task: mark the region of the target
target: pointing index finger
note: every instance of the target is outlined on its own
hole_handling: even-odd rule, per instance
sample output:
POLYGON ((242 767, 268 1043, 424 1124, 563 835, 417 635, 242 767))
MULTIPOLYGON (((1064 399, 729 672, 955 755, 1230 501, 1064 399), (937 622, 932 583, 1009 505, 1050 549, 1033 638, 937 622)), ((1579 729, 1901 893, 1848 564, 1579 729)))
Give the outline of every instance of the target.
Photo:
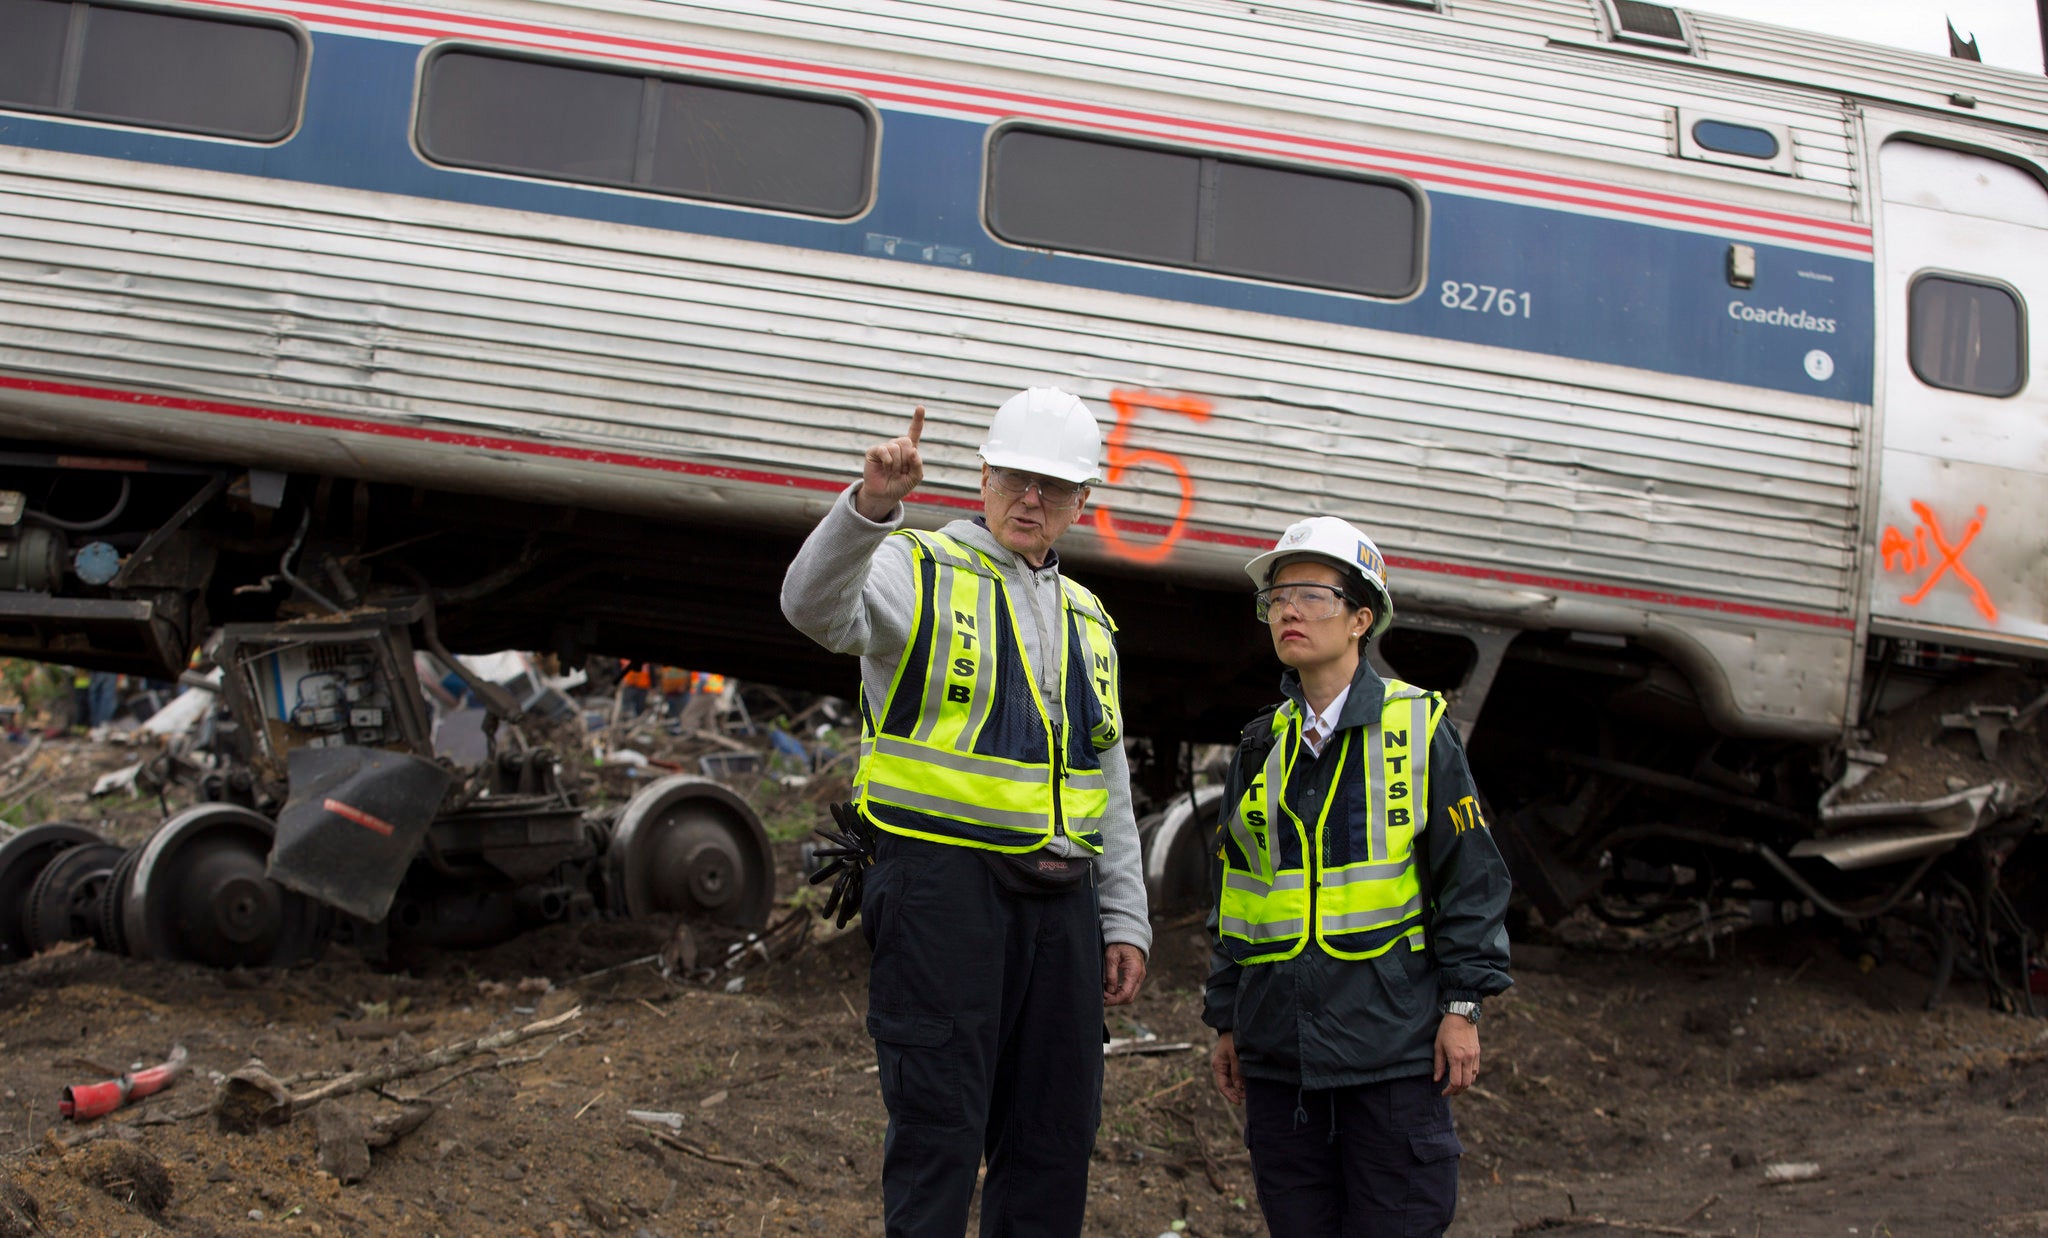
POLYGON ((908 434, 908 438, 913 446, 918 445, 923 429, 925 410, 922 405, 917 405, 914 409, 908 434))

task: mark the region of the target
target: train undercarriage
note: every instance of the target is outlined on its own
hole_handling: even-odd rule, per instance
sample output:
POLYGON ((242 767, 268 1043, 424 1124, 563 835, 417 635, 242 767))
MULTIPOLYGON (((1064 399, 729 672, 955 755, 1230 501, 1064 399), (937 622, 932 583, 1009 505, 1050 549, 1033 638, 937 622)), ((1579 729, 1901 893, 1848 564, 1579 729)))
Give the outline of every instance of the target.
MULTIPOLYGON (((472 946, 554 918, 675 911, 758 925, 772 900, 772 864, 760 824, 738 796, 708 780, 664 780, 618 811, 595 815, 561 790, 554 754, 526 739, 516 703, 480 684, 494 718, 490 758, 469 768, 433 760, 412 653, 536 649, 578 664, 591 655, 633 656, 817 692, 850 685, 853 668, 790 630, 777 613, 778 583, 804 529, 702 524, 410 486, 11 444, 0 458, 0 654, 175 679, 196 647, 218 668, 239 744, 209 776, 209 797, 127 852, 73 825, 40 824, 0 846, 0 907, 21 906, 21 923, 0 926, 0 959, 78 934, 133 953, 230 965, 287 962, 325 939, 472 946)), ((1448 692, 1526 909, 1552 923, 1582 906, 1618 924, 1743 903, 1758 917, 1826 916, 1852 926, 1889 914, 1923 922, 1953 965, 1987 972, 2011 1005, 2023 1006, 2048 912, 2042 834, 2044 680, 2039 667, 1882 640, 1872 644, 1865 715, 1836 745, 1734 738, 1716 732, 1684 673, 1643 644, 1602 633, 1516 630, 1467 618, 1408 614, 1374 651, 1383 669, 1448 692)), ((1151 721, 1133 755, 1155 908, 1191 907, 1206 895, 1218 785, 1188 763, 1200 744, 1226 743, 1273 694, 1274 664, 1242 594, 1192 584, 1106 575, 1091 579, 1121 623, 1127 717, 1151 721)))

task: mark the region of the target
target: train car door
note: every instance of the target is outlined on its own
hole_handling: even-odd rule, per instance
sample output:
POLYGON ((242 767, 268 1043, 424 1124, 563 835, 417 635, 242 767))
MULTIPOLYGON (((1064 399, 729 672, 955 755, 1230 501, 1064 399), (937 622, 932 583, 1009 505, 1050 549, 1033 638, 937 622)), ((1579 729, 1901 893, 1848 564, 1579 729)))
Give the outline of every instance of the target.
POLYGON ((2048 377, 2041 338, 2048 312, 2048 170, 2017 157, 2011 159, 1895 136, 1879 148, 1883 422, 1876 530, 1878 553, 1870 571, 1872 631, 1970 645, 2048 647, 2048 377))

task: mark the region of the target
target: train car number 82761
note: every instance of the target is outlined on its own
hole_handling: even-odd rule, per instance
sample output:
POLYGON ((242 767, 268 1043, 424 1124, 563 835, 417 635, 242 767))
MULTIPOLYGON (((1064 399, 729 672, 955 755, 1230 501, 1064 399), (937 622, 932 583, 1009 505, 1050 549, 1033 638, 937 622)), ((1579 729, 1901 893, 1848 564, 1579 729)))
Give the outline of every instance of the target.
POLYGON ((1479 313, 1497 313, 1505 317, 1531 317, 1533 313, 1532 295, 1524 291, 1446 279, 1441 285, 1440 303, 1447 308, 1479 313))

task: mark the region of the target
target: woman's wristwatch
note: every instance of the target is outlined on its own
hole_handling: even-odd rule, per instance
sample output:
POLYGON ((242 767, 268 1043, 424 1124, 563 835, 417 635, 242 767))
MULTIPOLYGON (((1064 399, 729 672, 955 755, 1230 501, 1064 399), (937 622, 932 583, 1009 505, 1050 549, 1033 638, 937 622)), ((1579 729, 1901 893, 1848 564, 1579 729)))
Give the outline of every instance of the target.
POLYGON ((1481 1018, 1481 1007, 1478 1001, 1445 1001, 1440 1004, 1441 1013, 1448 1015, 1460 1015, 1476 1027, 1481 1018))

